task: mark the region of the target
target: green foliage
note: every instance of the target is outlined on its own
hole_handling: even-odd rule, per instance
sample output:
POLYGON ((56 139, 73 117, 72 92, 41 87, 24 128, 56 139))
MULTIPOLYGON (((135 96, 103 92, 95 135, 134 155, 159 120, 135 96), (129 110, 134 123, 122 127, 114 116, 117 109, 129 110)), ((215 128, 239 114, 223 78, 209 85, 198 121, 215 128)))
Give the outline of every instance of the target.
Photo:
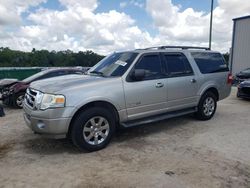
POLYGON ((100 55, 99 55, 91 51, 80 52, 76 53, 69 50, 56 52, 56 51, 40 50, 33 49, 31 52, 25 52, 13 50, 6 48, 0 47, 0 67, 51 67, 76 66, 80 66, 89 67, 93 66, 103 58, 105 57, 100 55))
MULTIPOLYGON (((36 50, 35 48, 30 52, 25 52, 12 50, 7 47, 7 48, 0 47, 0 67, 49 67, 78 66, 89 67, 93 66, 102 59, 105 57, 100 55, 99 55, 91 51, 86 51, 84 52, 80 51, 77 53, 73 52, 69 50, 63 51, 57 51, 59 52, 53 51, 49 52, 48 50, 36 50)), ((229 61, 229 53, 228 53, 223 54, 223 55, 228 64, 229 61)))

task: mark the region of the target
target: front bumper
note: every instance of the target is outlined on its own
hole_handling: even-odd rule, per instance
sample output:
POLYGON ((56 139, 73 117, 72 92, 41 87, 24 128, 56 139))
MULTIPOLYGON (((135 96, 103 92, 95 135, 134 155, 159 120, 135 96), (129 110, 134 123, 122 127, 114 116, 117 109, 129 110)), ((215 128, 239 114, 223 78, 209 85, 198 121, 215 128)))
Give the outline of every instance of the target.
POLYGON ((35 133, 43 135, 47 137, 54 138, 65 138, 67 134, 71 119, 71 117, 65 117, 65 111, 67 112, 70 110, 65 108, 57 109, 49 109, 45 111, 35 111, 31 109, 25 103, 23 107, 24 113, 24 119, 28 127, 35 133))
POLYGON ((0 100, 3 101, 3 104, 8 105, 12 105, 13 103, 13 99, 12 101, 13 97, 12 96, 4 95, 0 93, 0 100))
POLYGON ((14 100, 12 100, 14 95, 12 94, 14 93, 6 92, 6 88, 5 90, 3 89, 1 90, 0 91, 0 100, 2 100, 5 105, 12 105, 12 101, 14 100))
POLYGON ((248 80, 248 78, 243 78, 235 77, 233 81, 233 84, 236 85, 237 85, 244 81, 248 80))
POLYGON ((238 88, 237 97, 241 98, 250 99, 250 87, 240 87, 242 88, 238 88))

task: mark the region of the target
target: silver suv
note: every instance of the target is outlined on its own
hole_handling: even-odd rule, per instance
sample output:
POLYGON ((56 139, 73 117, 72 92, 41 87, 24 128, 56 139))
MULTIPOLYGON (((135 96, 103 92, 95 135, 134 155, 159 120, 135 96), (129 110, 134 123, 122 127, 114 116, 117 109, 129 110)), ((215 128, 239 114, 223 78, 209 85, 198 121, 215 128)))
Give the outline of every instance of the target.
POLYGON ((212 51, 206 48, 162 46, 158 47, 115 53, 111 54, 105 58, 88 71, 86 75, 71 75, 34 82, 27 90, 24 103, 24 118, 28 126, 36 133, 54 137, 56 138, 69 137, 78 148, 93 151, 104 148, 110 141, 113 134, 118 126, 129 127, 153 122, 173 117, 194 113, 197 118, 201 120, 208 120, 213 117, 217 106, 217 101, 225 98, 230 95, 232 78, 227 65, 223 57, 220 53, 212 51))

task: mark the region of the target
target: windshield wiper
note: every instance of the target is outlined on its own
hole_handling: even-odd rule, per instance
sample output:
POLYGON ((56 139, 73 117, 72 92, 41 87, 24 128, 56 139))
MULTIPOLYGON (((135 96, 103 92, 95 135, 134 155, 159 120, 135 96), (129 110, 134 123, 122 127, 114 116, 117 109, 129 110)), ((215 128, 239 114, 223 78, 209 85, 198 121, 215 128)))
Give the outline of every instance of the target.
POLYGON ((97 71, 92 71, 88 73, 99 75, 102 76, 104 76, 103 72, 97 71))

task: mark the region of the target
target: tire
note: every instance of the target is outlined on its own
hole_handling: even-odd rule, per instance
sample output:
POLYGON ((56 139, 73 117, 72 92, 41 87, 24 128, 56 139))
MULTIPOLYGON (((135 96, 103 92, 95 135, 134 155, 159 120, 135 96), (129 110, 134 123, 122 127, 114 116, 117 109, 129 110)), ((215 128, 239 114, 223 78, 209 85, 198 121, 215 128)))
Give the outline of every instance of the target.
POLYGON ((106 109, 101 107, 93 107, 88 109, 84 110, 77 115, 72 124, 70 135, 70 137, 74 145, 76 146, 82 151, 86 150, 92 152, 92 151, 96 151, 104 148, 108 145, 115 131, 115 121, 114 117, 112 113, 106 109))
POLYGON ((240 98, 239 91, 237 91, 236 97, 239 98, 240 98))
POLYGON ((4 105, 9 106, 7 105, 12 105, 9 100, 10 99, 3 99, 2 102, 4 105))
POLYGON ((217 100, 215 94, 209 91, 202 95, 202 96, 199 102, 198 106, 198 110, 195 114, 196 118, 203 121, 211 119, 216 111, 217 105, 217 100))
POLYGON ((13 103, 15 108, 19 108, 19 109, 23 108, 23 103, 22 105, 24 98, 25 94, 26 93, 22 92, 20 93, 14 94, 16 95, 12 98, 14 98, 13 101, 14 99, 13 103))

